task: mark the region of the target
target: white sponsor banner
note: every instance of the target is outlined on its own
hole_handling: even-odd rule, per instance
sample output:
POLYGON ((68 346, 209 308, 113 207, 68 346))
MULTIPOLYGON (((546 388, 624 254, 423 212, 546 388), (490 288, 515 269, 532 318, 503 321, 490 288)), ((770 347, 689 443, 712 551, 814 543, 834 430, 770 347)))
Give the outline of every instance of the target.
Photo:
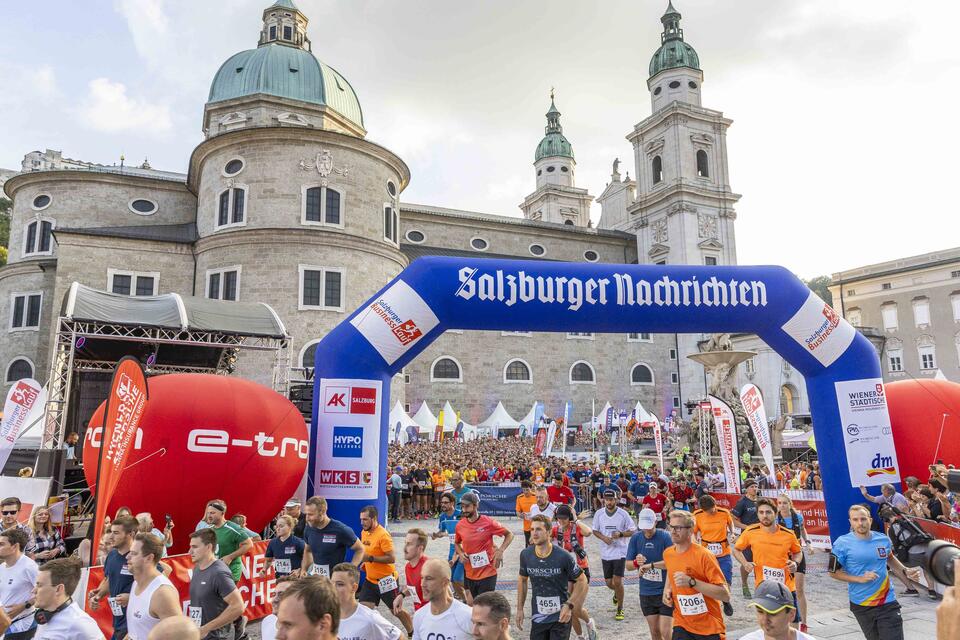
POLYGON ((654 415, 654 436, 657 454, 658 455, 661 473, 665 472, 663 457, 663 447, 661 425, 659 420, 654 415))
POLYGON ((10 496, 18 497, 21 501, 22 505, 18 518, 19 522, 27 522, 33 511, 37 506, 46 505, 50 494, 52 480, 48 478, 23 478, 15 476, 0 476, 0 495, 5 497, 10 496))
POLYGON ((824 366, 829 366, 843 354, 856 336, 856 330, 833 309, 814 293, 810 292, 808 298, 792 318, 783 325, 782 329, 808 351, 824 366))
POLYGON ((551 421, 548 429, 547 436, 547 442, 545 452, 545 456, 550 456, 554 445, 554 441, 556 436, 557 427, 557 423, 555 421, 551 421))
POLYGON ((30 378, 24 378, 13 383, 7 395, 4 406, 2 422, 0 422, 0 470, 2 470, 7 461, 17 439, 30 424, 41 416, 46 399, 46 394, 39 383, 35 380, 30 378))
POLYGON ((741 489, 738 446, 734 413, 727 403, 712 395, 708 395, 711 406, 713 418, 719 444, 727 492, 734 493, 740 493, 741 489))
POLYGON ((404 281, 398 280, 350 321, 378 352, 388 364, 392 364, 403 355, 426 334, 438 325, 439 320, 419 294, 404 281))
POLYGON ((775 474, 771 439, 761 392, 754 384, 745 384, 740 391, 740 399, 747 418, 760 449, 769 474, 775 474))
POLYGON ((848 466, 852 486, 875 486, 887 483, 896 483, 900 481, 899 469, 882 379, 872 378, 835 383, 848 466))
POLYGON ((320 382, 320 403, 317 414, 317 457, 314 478, 314 486, 318 493, 329 499, 375 499, 380 482, 379 450, 382 383, 378 380, 344 379, 323 378, 320 382))

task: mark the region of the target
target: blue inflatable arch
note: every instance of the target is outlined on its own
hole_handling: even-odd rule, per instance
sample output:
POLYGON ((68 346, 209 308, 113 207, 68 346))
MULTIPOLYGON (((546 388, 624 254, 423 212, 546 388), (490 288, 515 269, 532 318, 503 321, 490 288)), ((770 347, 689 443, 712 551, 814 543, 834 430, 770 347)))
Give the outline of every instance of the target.
POLYGON ((754 332, 805 376, 815 430, 832 538, 848 532, 847 507, 862 500, 857 487, 899 480, 886 414, 876 349, 787 269, 774 266, 677 266, 596 264, 438 257, 419 258, 332 331, 317 345, 308 491, 328 498, 330 516, 358 527, 359 508, 374 503, 383 515, 386 509, 385 477, 391 378, 447 329, 555 332, 668 333, 754 332), (856 446, 842 434, 852 412, 860 421, 861 439, 856 446))

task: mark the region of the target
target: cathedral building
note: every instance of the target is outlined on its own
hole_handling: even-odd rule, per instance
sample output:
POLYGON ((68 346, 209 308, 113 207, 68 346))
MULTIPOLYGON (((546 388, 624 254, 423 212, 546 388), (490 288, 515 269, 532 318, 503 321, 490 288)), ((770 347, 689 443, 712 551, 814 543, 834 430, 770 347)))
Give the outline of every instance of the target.
MULTIPOLYGON (((575 131, 563 131, 560 97, 550 96, 543 138, 532 152, 531 192, 521 202, 522 218, 411 203, 401 197, 412 176, 403 159, 374 141, 353 84, 312 52, 307 16, 290 0, 278 0, 266 9, 255 47, 230 56, 214 76, 202 115, 203 141, 191 152, 186 175, 142 167, 105 166, 62 158, 58 152, 29 152, 21 171, 7 180, 3 190, 13 202, 8 265, 0 269, 0 317, 8 339, 0 341, 0 364, 5 385, 24 376, 48 379, 57 314, 73 281, 122 296, 149 296, 171 292, 228 301, 264 302, 276 310, 291 337, 289 353, 293 379, 312 366, 316 343, 415 258, 432 255, 643 264, 736 264, 735 202, 728 178, 726 134, 732 120, 702 104, 703 73, 697 53, 684 37, 680 14, 670 5, 662 18, 661 44, 649 64, 650 115, 624 132, 634 148, 633 178, 614 161, 609 183, 596 198, 603 214, 595 227, 589 217, 593 195, 576 181, 575 131)), ((449 401, 469 424, 484 420, 500 400, 516 419, 525 415, 535 400, 545 402, 547 414, 558 415, 565 401, 573 402, 573 421, 587 421, 592 405, 631 409, 637 400, 662 417, 705 395, 703 369, 684 357, 696 351, 703 335, 473 332, 449 331, 393 380, 392 391, 412 415, 424 401, 435 411, 449 401)), ((236 374, 269 384, 272 365, 244 354, 236 374)), ((778 388, 764 389, 775 404, 778 388)))

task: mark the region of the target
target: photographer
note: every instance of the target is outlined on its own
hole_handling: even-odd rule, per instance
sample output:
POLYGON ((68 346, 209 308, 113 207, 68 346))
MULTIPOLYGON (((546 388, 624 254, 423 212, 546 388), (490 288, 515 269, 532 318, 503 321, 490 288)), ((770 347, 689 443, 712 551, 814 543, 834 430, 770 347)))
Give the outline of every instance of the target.
POLYGON ((960 560, 954 560, 954 585, 947 588, 943 596, 943 601, 937 606, 937 640, 954 640, 960 636, 960 560))

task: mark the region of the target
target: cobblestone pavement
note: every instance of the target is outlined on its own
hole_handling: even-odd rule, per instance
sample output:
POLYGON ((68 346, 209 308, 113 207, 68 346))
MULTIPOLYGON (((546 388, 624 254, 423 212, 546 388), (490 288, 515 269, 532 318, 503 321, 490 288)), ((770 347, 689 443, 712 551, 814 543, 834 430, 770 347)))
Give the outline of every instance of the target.
MULTIPOLYGON (((808 605, 809 633, 818 639, 841 640, 863 639, 863 635, 849 610, 845 585, 830 578, 826 572, 827 554, 821 550, 807 558, 808 570, 806 584, 808 605)), ((603 582, 599 552, 599 542, 588 538, 586 543, 593 575, 586 602, 587 608, 596 619, 601 639, 650 638, 649 631, 640 611, 636 572, 625 577, 626 617, 624 621, 615 621, 612 593, 603 582)), ((901 597, 906 640, 932 640, 935 636, 935 603, 925 596, 901 597)), ((523 543, 522 526, 518 518, 506 517, 499 520, 517 536, 505 556, 504 564, 499 573, 498 588, 515 607, 520 548, 523 543)), ((742 594, 739 573, 735 567, 732 587, 734 615, 727 619, 728 639, 734 640, 757 628, 755 615, 742 594)), ((398 558, 402 560, 402 541, 407 530, 420 526, 429 533, 437 529, 437 520, 393 522, 389 527, 397 549, 398 558)), ((429 556, 447 558, 448 540, 430 540, 427 550, 429 556)), ((512 625, 511 632, 516 639, 529 638, 529 599, 528 595, 525 630, 521 632, 512 625)), ((253 640, 260 640, 258 623, 250 624, 250 635, 253 640)), ((396 623, 395 618, 381 605, 380 612, 396 623)), ((902 586, 895 582, 895 589, 900 593, 902 586)), ((397 565, 402 575, 402 561, 397 565)))

